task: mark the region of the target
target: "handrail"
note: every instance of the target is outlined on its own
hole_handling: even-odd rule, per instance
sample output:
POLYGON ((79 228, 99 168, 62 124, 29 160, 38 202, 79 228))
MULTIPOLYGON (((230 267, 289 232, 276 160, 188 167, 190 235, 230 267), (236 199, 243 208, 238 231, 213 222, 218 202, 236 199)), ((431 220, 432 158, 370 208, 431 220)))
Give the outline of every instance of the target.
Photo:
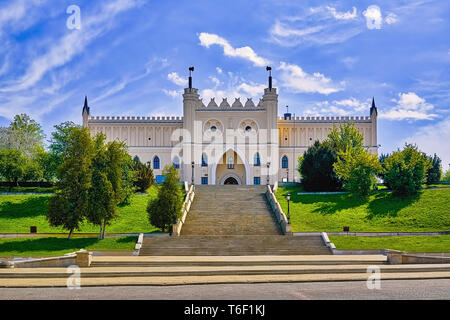
POLYGON ((269 184, 267 187, 266 196, 279 225, 281 230, 283 234, 287 235, 291 235, 292 234, 291 229, 291 225, 288 221, 288 220, 275 196, 275 195, 272 191, 272 190, 269 184))
POLYGON ((196 186, 192 185, 188 188, 186 187, 188 186, 187 182, 185 182, 185 186, 188 190, 184 201, 181 209, 182 213, 181 218, 174 224, 173 225, 172 231, 174 235, 179 236, 181 232, 182 227, 185 222, 187 215, 189 211, 195 195, 195 187, 196 186))

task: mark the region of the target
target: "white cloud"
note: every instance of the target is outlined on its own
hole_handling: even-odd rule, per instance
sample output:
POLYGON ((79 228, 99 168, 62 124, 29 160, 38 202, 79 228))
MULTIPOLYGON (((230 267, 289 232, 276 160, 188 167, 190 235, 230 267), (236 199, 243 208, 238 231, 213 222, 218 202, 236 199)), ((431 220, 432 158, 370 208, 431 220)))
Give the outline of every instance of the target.
POLYGON ((389 13, 384 20, 387 24, 393 24, 397 22, 398 20, 398 19, 397 15, 393 13, 389 13))
POLYGON ((247 60, 251 62, 256 66, 264 66, 270 63, 269 61, 257 55, 253 49, 248 46, 237 48, 232 47, 229 42, 225 39, 215 34, 213 34, 202 32, 199 36, 200 44, 208 49, 212 45, 218 45, 222 47, 225 55, 228 56, 241 58, 247 60))
POLYGON ((253 84, 243 83, 237 87, 238 91, 241 91, 247 94, 247 96, 251 97, 262 96, 266 87, 266 85, 262 84, 253 84))
POLYGON ((222 74, 223 70, 219 67, 216 67, 216 70, 218 74, 222 74))
POLYGON ((365 30, 360 25, 360 23, 356 16, 356 8, 351 12, 337 12, 335 8, 322 6, 321 7, 313 8, 296 16, 288 16, 277 19, 270 29, 271 41, 283 46, 290 47, 298 45, 323 45, 343 42, 355 36, 365 30), (352 18, 354 14, 356 18, 352 18))
POLYGON ((25 74, 20 79, 15 81, 10 85, 0 89, 0 92, 13 92, 28 89, 42 79, 46 73, 71 61, 74 57, 83 52, 85 47, 95 39, 107 31, 114 26, 109 22, 114 21, 115 16, 123 11, 130 9, 138 5, 138 1, 128 0, 116 0, 103 6, 99 12, 83 18, 82 29, 69 32, 53 45, 49 49, 46 53, 34 59, 30 64, 25 74))
POLYGON ((432 154, 436 153, 440 157, 442 161, 442 165, 444 170, 448 170, 450 162, 450 116, 438 122, 436 122, 430 125, 419 128, 414 134, 403 141, 402 144, 407 143, 413 143, 417 144, 420 150, 428 154, 432 154))
POLYGON ((379 113, 381 118, 385 118, 391 120, 431 120, 438 116, 430 112, 435 108, 432 104, 428 103, 423 99, 413 92, 407 93, 399 93, 399 100, 393 99, 394 102, 396 102, 396 106, 386 112, 379 113))
POLYGON ((303 71, 300 66, 293 64, 288 64, 282 61, 277 69, 281 71, 280 77, 281 85, 290 91, 296 93, 304 92, 311 93, 318 93, 326 95, 343 90, 344 83, 336 84, 329 78, 320 73, 309 74, 303 71))
POLYGON ((335 100, 331 102, 325 101, 315 102, 312 107, 308 108, 304 113, 305 115, 310 116, 355 116, 368 115, 369 113, 371 100, 370 98, 364 101, 361 101, 353 97, 341 100, 335 100))
POLYGON ((180 97, 181 97, 182 93, 181 91, 176 90, 172 90, 162 89, 163 92, 167 95, 173 98, 180 97))
POLYGON ((339 20, 344 20, 355 19, 357 16, 357 11, 356 7, 352 7, 353 12, 347 11, 349 12, 338 12, 335 8, 327 6, 326 8, 331 12, 334 17, 335 18, 339 20))
POLYGON ((186 86, 188 82, 188 80, 181 77, 175 72, 171 72, 173 73, 169 73, 167 77, 170 81, 179 86, 186 86))
POLYGON ((220 81, 217 77, 213 76, 209 76, 209 79, 216 85, 214 86, 219 86, 221 82, 220 81))
POLYGON ((375 5, 370 5, 363 13, 366 19, 366 24, 368 29, 381 29, 382 23, 383 21, 381 12, 380 7, 379 7, 375 5))

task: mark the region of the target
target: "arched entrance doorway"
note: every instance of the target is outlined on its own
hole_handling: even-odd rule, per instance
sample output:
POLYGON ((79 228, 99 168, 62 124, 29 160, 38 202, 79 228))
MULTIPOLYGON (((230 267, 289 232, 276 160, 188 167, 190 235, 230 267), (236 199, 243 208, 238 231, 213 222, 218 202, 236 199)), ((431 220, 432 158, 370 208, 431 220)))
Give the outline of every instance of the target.
POLYGON ((238 182, 234 177, 230 177, 228 178, 224 181, 224 185, 237 185, 238 183, 238 182))
POLYGON ((241 158, 234 150, 229 150, 224 153, 218 161, 215 169, 216 177, 216 184, 220 184, 222 185, 226 184, 231 185, 239 185, 246 184, 246 168, 244 163, 241 158))

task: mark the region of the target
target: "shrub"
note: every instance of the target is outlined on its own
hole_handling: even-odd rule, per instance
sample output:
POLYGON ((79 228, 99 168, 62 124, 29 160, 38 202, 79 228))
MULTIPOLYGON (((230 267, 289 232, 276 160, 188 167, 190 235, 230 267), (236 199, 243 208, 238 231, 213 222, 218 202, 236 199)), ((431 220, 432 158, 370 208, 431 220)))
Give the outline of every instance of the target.
POLYGON ((302 184, 307 191, 334 191, 341 188, 342 183, 334 170, 333 164, 337 161, 336 153, 326 145, 316 141, 313 145, 308 148, 299 163, 299 172, 302 177, 302 184))
POLYGON ((165 181, 161 185, 159 189, 157 198, 150 200, 147 209, 150 224, 159 228, 163 231, 169 230, 172 225, 177 221, 181 213, 183 198, 179 181, 178 171, 172 166, 164 168, 163 173, 166 177, 165 181))
POLYGON ((354 149, 349 148, 346 152, 340 152, 338 155, 338 159, 334 166, 335 169, 338 176, 344 180, 344 188, 353 194, 366 197, 376 186, 376 175, 383 170, 376 155, 368 153, 366 150, 354 149))
POLYGON ((426 175, 427 171, 431 166, 426 156, 418 150, 416 146, 410 144, 406 144, 404 150, 395 152, 392 155, 385 159, 385 166, 386 170, 385 175, 385 180, 394 192, 395 193, 401 195, 408 195, 416 193, 422 189, 422 185, 426 182, 426 175))

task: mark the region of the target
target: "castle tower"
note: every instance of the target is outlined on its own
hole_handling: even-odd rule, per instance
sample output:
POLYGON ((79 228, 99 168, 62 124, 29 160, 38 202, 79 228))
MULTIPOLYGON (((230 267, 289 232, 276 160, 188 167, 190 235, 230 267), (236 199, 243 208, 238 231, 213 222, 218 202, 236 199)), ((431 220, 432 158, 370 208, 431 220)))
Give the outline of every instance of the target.
POLYGON ((88 121, 90 114, 90 109, 88 105, 87 96, 85 96, 84 107, 83 105, 82 113, 83 123, 83 127, 87 127, 88 125, 88 121))
MULTIPOLYGON (((184 175, 184 179, 190 183, 192 180, 192 172, 196 170, 201 163, 201 151, 196 153, 195 147, 195 138, 201 135, 201 125, 196 124, 195 110, 201 105, 201 101, 199 98, 198 89, 192 87, 192 72, 194 71, 194 67, 189 67, 189 75, 188 88, 184 88, 183 101, 183 157, 182 162, 184 175), (194 162, 194 169, 192 169, 192 162, 194 162)), ((194 181, 194 183, 199 183, 198 181, 194 181)))
POLYGON ((264 89, 264 94, 262 100, 262 105, 266 111, 267 121, 267 158, 270 163, 269 171, 270 179, 270 183, 273 184, 277 180, 277 176, 279 167, 279 151, 278 128, 278 98, 277 89, 272 87, 272 82, 271 67, 266 67, 266 69, 269 73, 268 84, 268 88, 264 89))

